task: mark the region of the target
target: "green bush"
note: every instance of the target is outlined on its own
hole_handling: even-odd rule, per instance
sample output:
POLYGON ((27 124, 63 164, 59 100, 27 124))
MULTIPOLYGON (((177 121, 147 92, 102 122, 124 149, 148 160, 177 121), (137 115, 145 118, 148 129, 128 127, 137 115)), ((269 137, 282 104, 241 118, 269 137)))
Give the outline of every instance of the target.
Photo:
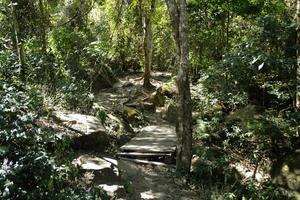
POLYGON ((40 128, 34 123, 37 117, 37 113, 32 111, 41 106, 41 99, 35 89, 21 84, 8 84, 3 81, 0 84, 0 199, 92 199, 96 199, 96 196, 104 195, 101 191, 95 190, 87 192, 82 189, 77 187, 75 183, 76 169, 71 163, 66 160, 68 149, 68 142, 63 138, 57 136, 49 131, 40 128))

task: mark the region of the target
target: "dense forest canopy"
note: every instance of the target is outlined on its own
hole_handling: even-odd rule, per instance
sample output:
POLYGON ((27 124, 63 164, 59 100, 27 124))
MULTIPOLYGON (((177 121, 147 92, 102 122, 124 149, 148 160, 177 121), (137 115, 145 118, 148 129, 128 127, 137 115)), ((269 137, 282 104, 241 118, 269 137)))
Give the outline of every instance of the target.
MULTIPOLYGON (((60 126, 53 116, 56 111, 78 113, 93 116, 100 120, 108 133, 106 145, 101 151, 113 156, 126 139, 134 137, 142 127, 151 124, 151 112, 166 111, 160 115, 175 126, 178 139, 175 159, 177 174, 198 192, 199 199, 300 199, 299 151, 300 110, 300 0, 14 0, 0 0, 0 199, 110 199, 105 191, 98 187, 83 186, 77 182, 80 171, 71 161, 78 152, 78 144, 66 134, 61 134, 72 121, 60 126), (126 100, 109 100, 120 92, 126 100), (165 76, 157 77, 158 72, 165 76), (253 174, 247 176, 247 170, 253 174)), ((129 200, 132 190, 126 182, 126 190, 129 200)))

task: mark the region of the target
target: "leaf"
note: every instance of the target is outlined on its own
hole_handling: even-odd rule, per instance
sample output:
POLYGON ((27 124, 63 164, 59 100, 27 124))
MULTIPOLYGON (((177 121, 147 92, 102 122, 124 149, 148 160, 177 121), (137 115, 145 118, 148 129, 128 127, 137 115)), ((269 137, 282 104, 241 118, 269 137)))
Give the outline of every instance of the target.
POLYGON ((8 154, 9 148, 5 146, 0 146, 0 156, 4 156, 7 152, 8 154))
POLYGON ((258 66, 258 70, 261 70, 264 66, 265 63, 264 62, 258 66))
POLYGON ((260 54, 259 56, 253 59, 250 64, 252 65, 258 61, 261 57, 260 54))

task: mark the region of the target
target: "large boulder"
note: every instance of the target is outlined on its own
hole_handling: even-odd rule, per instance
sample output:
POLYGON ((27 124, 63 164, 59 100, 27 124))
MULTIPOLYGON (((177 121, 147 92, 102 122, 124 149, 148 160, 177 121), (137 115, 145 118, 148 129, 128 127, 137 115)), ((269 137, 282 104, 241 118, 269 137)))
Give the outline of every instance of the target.
POLYGON ((107 132, 102 123, 99 119, 93 116, 85 115, 76 113, 58 112, 53 112, 52 117, 59 123, 67 128, 72 129, 75 133, 70 136, 73 141, 73 147, 76 149, 88 150, 99 151, 103 151, 109 144, 109 138, 107 132))
POLYGON ((118 78, 115 76, 110 67, 103 65, 102 65, 101 69, 97 70, 90 70, 90 76, 93 77, 92 87, 94 91, 98 91, 100 89, 106 88, 110 88, 112 87, 119 82, 118 78))

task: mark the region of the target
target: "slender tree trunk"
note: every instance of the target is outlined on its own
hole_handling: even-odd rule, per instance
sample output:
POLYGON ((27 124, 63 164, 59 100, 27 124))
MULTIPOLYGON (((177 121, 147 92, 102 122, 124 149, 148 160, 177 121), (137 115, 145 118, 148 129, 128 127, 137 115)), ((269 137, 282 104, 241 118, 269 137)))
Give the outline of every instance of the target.
POLYGON ((39 7, 41 15, 41 19, 43 20, 40 21, 41 25, 41 35, 42 47, 42 51, 45 55, 47 52, 46 52, 47 50, 47 41, 46 26, 47 22, 46 24, 47 19, 46 21, 45 9, 43 0, 39 0, 39 7))
POLYGON ((151 88, 152 86, 150 81, 151 75, 153 47, 153 39, 152 22, 152 18, 154 14, 155 10, 155 0, 149 0, 151 1, 150 6, 150 12, 147 5, 148 4, 148 0, 144 0, 146 1, 144 7, 144 25, 145 29, 144 34, 144 55, 145 53, 144 74, 143 76, 144 80, 144 87, 147 88, 151 88))
POLYGON ((175 1, 173 0, 166 0, 166 2, 172 25, 174 40, 175 38, 176 50, 176 66, 178 66, 179 65, 180 55, 181 54, 180 49, 179 29, 179 9, 175 1))
POLYGON ((177 138, 178 136, 177 152, 176 161, 177 171, 184 174, 189 174, 190 170, 192 153, 192 108, 190 88, 189 77, 190 66, 189 59, 188 33, 189 29, 188 24, 188 13, 187 9, 186 0, 179 0, 177 5, 176 0, 165 0, 168 6, 169 12, 173 26, 174 33, 174 37, 176 42, 177 49, 178 64, 179 62, 177 79, 178 97, 177 103, 178 109, 178 120, 176 128, 177 138))
POLYGON ((20 77, 23 81, 25 78, 25 59, 24 50, 21 39, 20 38, 20 33, 19 26, 16 15, 16 11, 14 7, 15 6, 14 3, 16 3, 12 0, 11 1, 10 3, 11 7, 11 14, 12 28, 13 32, 12 34, 14 39, 13 39, 16 55, 17 53, 19 63, 20 65, 19 69, 20 75, 20 77))
POLYGON ((186 4, 186 0, 180 0, 180 22, 179 26, 180 46, 181 53, 180 56, 180 66, 178 71, 177 84, 179 96, 179 112, 178 134, 182 137, 181 140, 182 146, 181 152, 181 156, 179 157, 180 161, 176 166, 185 173, 187 173, 190 171, 192 152, 192 108, 190 88, 189 77, 189 70, 190 66, 189 59, 188 33, 189 29, 188 24, 188 13, 186 4))
POLYGON ((227 16, 226 31, 226 49, 230 48, 229 47, 229 35, 230 21, 230 2, 231 1, 227 0, 227 16))
MULTIPOLYGON (((300 48, 299 50, 300 42, 300 0, 297 0, 296 7, 296 13, 297 31, 297 40, 296 44, 298 47, 296 53, 297 59, 297 63, 296 80, 296 103, 296 107, 297 111, 300 111, 300 48)), ((298 126, 297 131, 298 138, 300 135, 300 126, 298 126)))
POLYGON ((297 47, 298 45, 297 54, 297 73, 296 78, 297 82, 296 97, 296 107, 299 111, 300 109, 300 51, 299 47, 300 43, 300 0, 297 0, 297 8, 296 12, 297 24, 297 47))

